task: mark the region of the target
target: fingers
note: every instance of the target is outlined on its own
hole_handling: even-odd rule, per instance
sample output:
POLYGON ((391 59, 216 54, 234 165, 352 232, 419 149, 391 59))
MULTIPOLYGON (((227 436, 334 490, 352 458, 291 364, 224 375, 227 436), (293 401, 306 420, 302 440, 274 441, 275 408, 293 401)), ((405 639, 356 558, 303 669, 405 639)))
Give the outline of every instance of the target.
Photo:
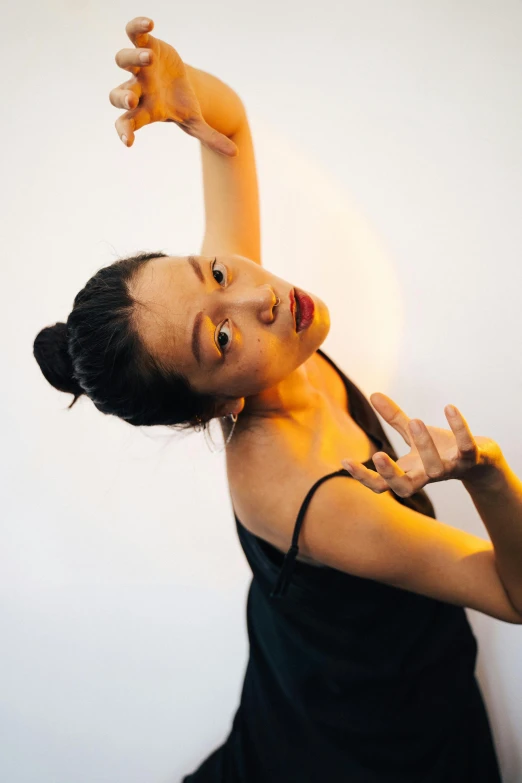
POLYGON ((372 404, 379 414, 392 426, 398 431, 409 446, 412 445, 410 433, 408 429, 408 424, 410 420, 406 413, 389 397, 382 393, 373 393, 369 398, 372 404))
MULTIPOLYGON (((354 462, 350 460, 341 460, 341 463, 348 472, 362 484, 378 494, 380 494, 390 489, 390 487, 385 479, 380 476, 377 472, 367 469, 362 463, 354 462)), ((379 452, 378 456, 382 457, 382 452, 379 452)), ((377 453, 374 457, 374 463, 377 456, 377 453)))
POLYGON ((384 452, 378 452, 372 458, 376 467, 377 473, 368 469, 360 463, 354 463, 350 461, 342 460, 342 464, 349 473, 363 484, 378 494, 390 489, 400 497, 408 497, 417 492, 422 485, 422 481, 415 481, 409 476, 384 452))
POLYGON ((135 74, 138 73, 140 68, 150 66, 154 60, 154 54, 151 49, 145 48, 137 48, 133 49, 129 48, 125 48, 118 51, 115 56, 115 61, 118 66, 135 74))
POLYGON ((135 109, 137 106, 142 92, 142 88, 140 82, 136 80, 130 80, 114 88, 109 95, 109 99, 112 105, 118 108, 129 110, 135 109))
MULTIPOLYGON (((405 431, 408 435, 408 443, 416 448, 423 464, 424 470, 423 475, 414 475, 414 470, 407 474, 384 452, 378 452, 372 457, 377 472, 367 469, 363 464, 346 460, 341 461, 344 468, 362 484, 378 494, 390 489, 400 497, 408 497, 421 489, 427 482, 426 477, 434 481, 447 474, 447 468, 442 459, 427 427, 420 419, 408 420, 405 431)), ((459 453, 458 461, 467 460, 472 466, 477 462, 478 446, 466 420, 454 406, 446 406, 445 413, 456 440, 459 453), (451 414, 454 407, 455 413, 451 414)), ((393 401, 385 395, 379 393, 371 396, 371 402, 386 420, 399 431, 404 427, 405 415, 393 401)))
POLYGON ((445 467, 435 444, 425 424, 420 419, 410 420, 409 426, 412 439, 418 451, 423 463, 425 472, 428 477, 432 479, 436 479, 445 473, 445 467), (419 431, 414 431, 416 427, 419 431))
POLYGON ((117 118, 115 125, 117 132, 125 146, 131 147, 134 142, 134 132, 145 125, 150 123, 150 116, 148 111, 142 107, 137 107, 135 110, 129 111, 117 118))
POLYGON ((458 449, 461 457, 465 460, 468 460, 473 464, 476 460, 478 452, 478 446, 466 420, 455 406, 448 406, 444 409, 446 417, 456 439, 458 449), (452 416, 452 410, 456 413, 452 416))
POLYGON ((154 24, 151 19, 144 17, 136 17, 129 22, 126 26, 126 33, 133 44, 137 46, 146 46, 146 42, 148 37, 147 32, 154 28, 154 24))

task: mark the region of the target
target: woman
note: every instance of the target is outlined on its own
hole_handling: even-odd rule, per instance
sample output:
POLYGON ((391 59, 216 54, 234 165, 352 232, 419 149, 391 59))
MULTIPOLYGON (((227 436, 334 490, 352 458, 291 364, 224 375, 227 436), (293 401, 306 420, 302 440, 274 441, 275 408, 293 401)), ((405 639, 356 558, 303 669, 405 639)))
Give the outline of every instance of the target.
POLYGON ((201 142, 207 227, 200 255, 186 258, 154 253, 121 260, 99 271, 76 297, 67 322, 41 330, 33 349, 45 377, 59 390, 88 395, 99 410, 137 425, 163 424, 177 428, 206 427, 213 417, 221 417, 227 444, 227 471, 238 536, 253 573, 246 606, 250 651, 240 702, 229 735, 184 782, 306 783, 499 781, 500 777, 489 723, 474 673, 477 645, 463 607, 468 606, 509 623, 522 623, 522 487, 494 440, 473 436, 461 414, 446 409, 450 430, 421 426, 418 436, 409 417, 386 395, 372 394, 373 406, 404 438, 411 452, 398 459, 369 401, 320 348, 330 328, 328 307, 315 295, 307 294, 261 267, 257 181, 251 137, 244 106, 235 92, 215 77, 184 64, 173 47, 151 35, 152 20, 136 18, 125 28, 134 47, 118 51, 115 62, 133 77, 109 93, 112 105, 127 109, 115 122, 124 145, 132 147, 137 129, 156 121, 171 121, 201 142), (423 485, 453 478, 464 481, 494 543, 439 522, 423 485))

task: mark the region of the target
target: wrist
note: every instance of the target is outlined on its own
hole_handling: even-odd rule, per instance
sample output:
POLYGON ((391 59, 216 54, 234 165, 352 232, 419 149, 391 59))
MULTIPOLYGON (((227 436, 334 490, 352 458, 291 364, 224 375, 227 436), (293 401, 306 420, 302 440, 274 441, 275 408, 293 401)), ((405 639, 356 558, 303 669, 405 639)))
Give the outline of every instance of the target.
POLYGON ((508 484, 508 478, 511 470, 505 458, 499 448, 499 453, 491 463, 486 465, 478 465, 470 470, 468 474, 460 480, 468 492, 480 493, 484 493, 493 495, 501 493, 505 490, 508 484))
POLYGON ((245 108, 238 94, 230 87, 218 78, 202 70, 193 67, 185 63, 188 78, 197 97, 203 118, 208 125, 229 138, 236 132, 245 116, 245 108))

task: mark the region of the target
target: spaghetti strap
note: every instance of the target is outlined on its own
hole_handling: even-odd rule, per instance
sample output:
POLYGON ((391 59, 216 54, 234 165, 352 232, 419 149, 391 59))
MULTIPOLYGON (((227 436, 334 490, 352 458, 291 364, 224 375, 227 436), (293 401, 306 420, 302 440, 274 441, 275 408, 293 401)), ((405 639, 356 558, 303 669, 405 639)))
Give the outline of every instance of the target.
POLYGON ((343 475, 353 478, 349 472, 343 468, 322 477, 315 482, 308 492, 300 508, 294 528, 291 546, 286 554, 275 586, 273 590, 270 594, 270 598, 281 598, 285 595, 292 577, 295 565, 296 558, 299 551, 298 542, 299 534, 306 511, 313 495, 316 489, 325 481, 335 476, 343 475))

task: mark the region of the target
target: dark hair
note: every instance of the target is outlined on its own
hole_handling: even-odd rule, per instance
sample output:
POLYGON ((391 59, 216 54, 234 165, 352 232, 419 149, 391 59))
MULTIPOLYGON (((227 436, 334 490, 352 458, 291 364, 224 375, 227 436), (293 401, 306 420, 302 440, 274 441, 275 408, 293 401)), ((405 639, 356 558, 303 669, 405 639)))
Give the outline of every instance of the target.
POLYGON ((130 294, 130 286, 141 267, 151 259, 168 256, 161 252, 139 254, 116 262, 99 270, 75 297, 73 308, 66 323, 59 322, 41 330, 34 341, 33 353, 47 381, 59 390, 75 395, 69 409, 83 393, 88 396, 100 412, 121 417, 134 426, 149 425, 167 425, 177 429, 202 428, 216 415, 217 402, 213 396, 201 394, 192 389, 186 376, 154 357, 140 338, 137 328, 136 305, 144 305, 130 294))

